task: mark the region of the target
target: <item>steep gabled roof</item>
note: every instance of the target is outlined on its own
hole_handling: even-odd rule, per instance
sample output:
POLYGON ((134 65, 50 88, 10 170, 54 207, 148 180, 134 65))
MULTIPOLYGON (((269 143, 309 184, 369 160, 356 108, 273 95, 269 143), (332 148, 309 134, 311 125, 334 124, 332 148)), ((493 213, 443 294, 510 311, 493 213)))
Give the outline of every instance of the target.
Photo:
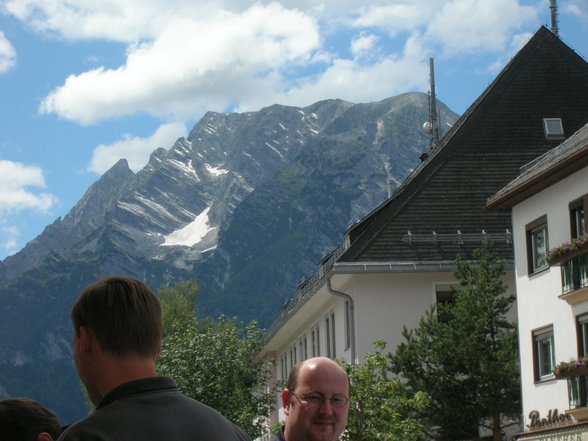
POLYGON ((459 120, 439 144, 409 177, 390 199, 348 231, 346 240, 351 244, 337 263, 380 262, 426 262, 453 261, 457 255, 470 256, 473 249, 478 248, 483 231, 503 238, 495 241, 497 249, 505 259, 512 259, 512 247, 506 234, 511 228, 510 212, 485 211, 486 200, 518 175, 522 166, 558 145, 562 140, 546 139, 543 127, 543 118, 561 118, 566 137, 573 134, 588 121, 588 64, 546 28, 542 26, 459 120))
POLYGON ((509 210, 515 205, 549 187, 555 183, 571 175, 581 169, 588 167, 588 123, 572 136, 565 140, 562 144, 539 157, 523 167, 519 176, 504 187, 494 195, 488 199, 486 209, 509 210))

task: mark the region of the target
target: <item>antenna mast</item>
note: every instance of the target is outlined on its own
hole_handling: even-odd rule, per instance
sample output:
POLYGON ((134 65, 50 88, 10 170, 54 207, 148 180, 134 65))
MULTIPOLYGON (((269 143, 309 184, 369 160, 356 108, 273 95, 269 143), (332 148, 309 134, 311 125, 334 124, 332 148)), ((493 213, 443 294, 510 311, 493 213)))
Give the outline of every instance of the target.
POLYGON ((429 108, 429 121, 424 124, 423 128, 430 137, 430 150, 436 145, 439 140, 439 121, 436 106, 435 80, 434 77, 434 65, 433 58, 429 58, 430 74, 429 108))
POLYGON ((553 34, 559 38, 559 32, 557 14, 558 16, 557 7, 557 1, 555 0, 550 0, 551 22, 551 30, 553 34))

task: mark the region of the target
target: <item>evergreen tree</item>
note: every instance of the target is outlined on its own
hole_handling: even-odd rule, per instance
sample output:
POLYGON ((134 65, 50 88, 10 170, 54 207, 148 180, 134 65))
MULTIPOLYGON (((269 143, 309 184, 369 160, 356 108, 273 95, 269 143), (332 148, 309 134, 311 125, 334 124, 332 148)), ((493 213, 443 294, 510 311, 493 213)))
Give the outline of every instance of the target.
POLYGON ((414 416, 414 411, 426 408, 428 401, 425 393, 418 392, 412 397, 406 396, 403 388, 398 379, 394 377, 388 369, 387 359, 383 352, 386 345, 382 340, 374 342, 375 352, 367 355, 361 365, 342 363, 349 377, 351 385, 351 398, 347 427, 342 437, 342 441, 417 441, 422 430, 421 426, 414 416))
POLYGON ((404 329, 403 334, 406 341, 399 345, 394 354, 390 354, 391 369, 405 379, 405 385, 409 391, 423 391, 430 397, 431 403, 421 413, 427 437, 443 441, 473 439, 479 439, 479 427, 484 427, 491 431, 493 441, 503 440, 505 428, 520 417, 520 394, 517 335, 515 325, 507 320, 507 313, 515 300, 514 296, 505 294, 507 286, 503 280, 505 262, 496 257, 491 241, 487 238, 481 248, 474 252, 475 263, 469 263, 458 257, 456 261, 457 269, 454 274, 459 283, 459 289, 452 287, 453 302, 435 305, 424 316, 415 330, 404 329))

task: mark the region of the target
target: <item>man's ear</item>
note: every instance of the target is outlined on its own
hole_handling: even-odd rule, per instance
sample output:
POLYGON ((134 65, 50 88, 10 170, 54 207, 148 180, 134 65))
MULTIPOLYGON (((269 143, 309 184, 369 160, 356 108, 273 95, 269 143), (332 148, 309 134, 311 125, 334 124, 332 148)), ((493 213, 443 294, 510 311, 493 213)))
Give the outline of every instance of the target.
POLYGON ((45 432, 43 432, 39 434, 37 438, 37 441, 54 441, 52 437, 49 433, 45 432))
POLYGON ((78 340, 80 345, 80 349, 86 352, 91 351, 94 346, 95 346, 96 342, 95 336, 90 328, 85 326, 80 326, 78 340))
POLYGON ((289 411, 291 402, 291 396, 288 389, 284 389, 281 395, 284 412, 287 416, 289 415, 289 411))

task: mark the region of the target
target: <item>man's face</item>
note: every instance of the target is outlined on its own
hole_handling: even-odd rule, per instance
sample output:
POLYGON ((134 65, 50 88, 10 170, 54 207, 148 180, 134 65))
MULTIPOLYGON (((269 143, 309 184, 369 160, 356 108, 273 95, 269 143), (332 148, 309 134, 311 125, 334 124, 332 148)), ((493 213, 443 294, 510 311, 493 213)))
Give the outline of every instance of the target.
POLYGON ((282 397, 285 412, 287 416, 285 431, 285 437, 287 441, 336 441, 345 429, 349 407, 349 401, 340 407, 334 407, 328 399, 324 400, 322 404, 314 404, 303 398, 303 396, 321 395, 327 398, 335 396, 343 396, 349 399, 349 383, 343 370, 330 360, 320 360, 315 363, 305 364, 300 370, 296 387, 294 391, 283 390, 282 397))

